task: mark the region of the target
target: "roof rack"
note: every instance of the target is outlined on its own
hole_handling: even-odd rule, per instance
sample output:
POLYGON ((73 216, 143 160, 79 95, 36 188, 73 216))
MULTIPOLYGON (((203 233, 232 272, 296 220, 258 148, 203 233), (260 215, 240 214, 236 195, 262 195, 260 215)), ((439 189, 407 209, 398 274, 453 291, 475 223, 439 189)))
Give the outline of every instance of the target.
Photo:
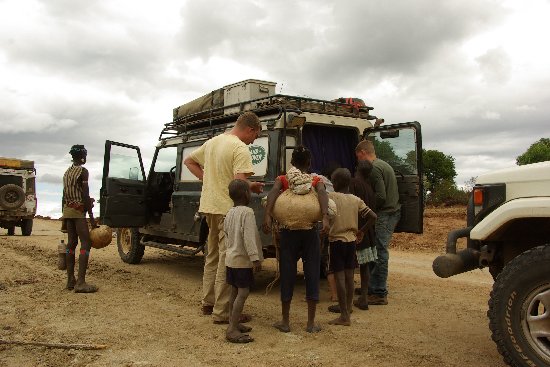
POLYGON ((272 96, 260 98, 222 107, 213 108, 176 118, 171 123, 166 123, 159 137, 159 140, 166 138, 200 131, 201 135, 210 130, 213 134, 215 130, 224 130, 228 124, 233 123, 242 112, 247 111, 253 111, 259 116, 263 116, 279 112, 280 114, 285 110, 298 110, 306 112, 326 114, 349 117, 361 118, 370 120, 376 118, 368 113, 374 107, 364 106, 357 106, 335 101, 330 101, 301 97, 278 94, 272 96))

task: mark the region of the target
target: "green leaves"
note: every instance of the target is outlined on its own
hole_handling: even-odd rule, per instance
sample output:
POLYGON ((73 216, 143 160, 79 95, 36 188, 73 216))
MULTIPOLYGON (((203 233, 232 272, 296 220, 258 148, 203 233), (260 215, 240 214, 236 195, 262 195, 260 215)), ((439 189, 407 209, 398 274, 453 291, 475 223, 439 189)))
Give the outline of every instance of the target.
POLYGON ((532 144, 528 149, 528 150, 516 158, 517 165, 523 165, 540 162, 550 161, 550 138, 541 138, 540 140, 532 144))
POLYGON ((444 181, 454 182, 454 179, 457 175, 455 168, 455 158, 436 150, 423 150, 423 156, 424 170, 428 185, 427 189, 432 192, 436 191, 438 186, 444 181))

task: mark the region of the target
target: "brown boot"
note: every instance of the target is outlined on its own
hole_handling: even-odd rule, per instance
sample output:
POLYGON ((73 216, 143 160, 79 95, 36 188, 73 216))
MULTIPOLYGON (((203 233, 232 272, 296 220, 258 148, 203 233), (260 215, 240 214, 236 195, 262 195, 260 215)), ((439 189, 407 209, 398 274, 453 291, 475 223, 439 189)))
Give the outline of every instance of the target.
POLYGON ((372 295, 368 295, 367 300, 369 305, 387 305, 388 303, 387 296, 372 295))

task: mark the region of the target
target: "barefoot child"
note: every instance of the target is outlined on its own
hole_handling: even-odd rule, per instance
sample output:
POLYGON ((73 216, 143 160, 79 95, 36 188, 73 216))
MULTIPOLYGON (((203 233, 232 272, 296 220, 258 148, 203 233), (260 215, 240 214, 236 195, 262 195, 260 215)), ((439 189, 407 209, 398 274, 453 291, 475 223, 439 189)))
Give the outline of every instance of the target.
POLYGON ((361 241, 369 226, 373 225, 376 219, 376 214, 366 205, 364 201, 349 193, 349 188, 351 177, 349 170, 345 168, 340 168, 334 171, 331 179, 335 192, 329 193, 329 197, 336 203, 337 213, 332 223, 329 234, 330 266, 334 272, 340 313, 339 317, 329 322, 330 324, 350 326, 350 315, 354 292, 355 244, 361 241), (358 230, 358 213, 363 218, 367 220, 364 226, 358 230))
POLYGON ((244 304, 249 294, 250 287, 254 282, 253 271, 261 271, 261 261, 263 260, 261 244, 253 210, 248 205, 251 197, 249 185, 246 181, 235 179, 228 186, 230 197, 235 205, 228 212, 224 221, 224 230, 226 237, 226 283, 232 286, 229 304, 229 325, 226 332, 226 340, 235 343, 251 343, 254 339, 247 334, 252 328, 239 323, 244 304))

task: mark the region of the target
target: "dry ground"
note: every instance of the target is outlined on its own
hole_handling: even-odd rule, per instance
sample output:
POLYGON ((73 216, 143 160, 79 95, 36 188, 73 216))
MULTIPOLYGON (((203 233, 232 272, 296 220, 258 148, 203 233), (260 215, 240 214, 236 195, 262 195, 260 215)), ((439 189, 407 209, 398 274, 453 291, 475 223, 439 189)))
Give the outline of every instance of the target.
POLYGON ((465 208, 426 209, 424 235, 395 234, 391 253, 389 287, 389 306, 372 306, 369 311, 354 310, 351 327, 339 327, 326 324, 334 315, 326 311, 330 303, 324 280, 317 318, 324 330, 313 336, 305 332, 306 309, 303 278, 300 274, 291 313, 292 332, 284 335, 270 326, 280 315, 277 286, 267 296, 264 289, 273 277, 276 264, 273 259, 267 260, 245 308, 255 318, 250 324, 255 342, 243 345, 229 344, 224 339, 224 327, 212 324, 211 318, 200 315, 202 256, 185 257, 147 247, 142 264, 128 265, 119 260, 115 244, 92 253, 88 280, 101 287, 97 294, 77 294, 64 290, 65 274, 56 269, 56 247, 62 237, 58 221, 36 220, 33 235, 29 237, 0 235, 0 339, 52 342, 107 344, 109 348, 102 350, 67 350, 28 346, 0 345, 0 366, 269 366, 483 366, 498 367, 504 365, 490 337, 486 316, 487 302, 492 280, 485 269, 443 280, 432 274, 431 265, 433 258, 443 251, 448 230, 464 226, 465 208))

